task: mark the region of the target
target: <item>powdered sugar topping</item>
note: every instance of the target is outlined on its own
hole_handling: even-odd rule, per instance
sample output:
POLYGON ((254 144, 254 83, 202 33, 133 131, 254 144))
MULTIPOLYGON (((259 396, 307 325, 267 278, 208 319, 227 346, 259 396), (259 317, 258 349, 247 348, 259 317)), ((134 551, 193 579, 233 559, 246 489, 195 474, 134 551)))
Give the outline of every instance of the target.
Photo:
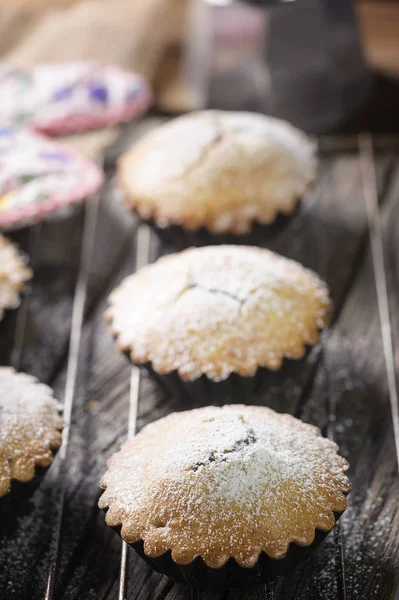
POLYGON ((100 507, 109 507, 106 520, 111 526, 122 525, 122 538, 131 543, 142 539, 148 556, 157 556, 171 548, 174 560, 185 565, 200 554, 209 566, 221 566, 232 555, 242 566, 253 566, 262 550, 274 558, 283 557, 291 541, 308 546, 313 540, 315 528, 329 531, 335 523, 333 511, 340 512, 347 506, 344 494, 350 490, 350 484, 344 473, 349 465, 337 453, 337 445, 321 436, 317 429, 287 415, 281 415, 263 407, 226 406, 222 408, 210 407, 171 415, 146 427, 135 439, 125 444, 120 452, 109 461, 109 469, 100 483, 106 490, 100 501, 100 507))
POLYGON ((251 376, 259 365, 274 369, 279 368, 284 357, 301 358, 306 345, 318 342, 320 329, 326 324, 329 307, 328 289, 315 275, 298 264, 266 250, 250 247, 220 246, 193 249, 167 257, 127 278, 111 296, 107 315, 122 350, 129 350, 135 363, 150 363, 160 374, 177 370, 183 379, 192 380, 203 374, 214 380, 225 379, 232 371, 251 376))

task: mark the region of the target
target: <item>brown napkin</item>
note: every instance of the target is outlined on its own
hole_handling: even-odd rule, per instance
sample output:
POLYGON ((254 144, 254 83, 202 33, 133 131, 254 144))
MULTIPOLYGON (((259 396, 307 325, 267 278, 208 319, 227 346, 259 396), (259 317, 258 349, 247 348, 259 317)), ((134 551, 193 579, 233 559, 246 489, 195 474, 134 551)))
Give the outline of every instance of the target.
MULTIPOLYGON (((77 60, 95 59, 108 61, 139 72, 152 82, 167 46, 181 38, 185 0, 87 0, 74 4, 66 10, 46 10, 37 20, 37 11, 30 11, 28 19, 34 20, 34 26, 30 25, 29 30, 22 38, 19 31, 19 44, 12 44, 10 51, 4 53, 4 59, 13 62, 28 64, 50 61, 77 60)), ((40 0, 44 3, 50 4, 50 0, 40 0)), ((21 9, 20 13, 26 12, 21 9)))
MULTIPOLYGON (((55 0, 0 0, 0 54, 3 60, 24 65, 37 64, 43 62, 85 60, 103 60, 140 73, 149 81, 155 91, 155 101, 163 108, 171 108, 172 104, 179 107, 179 66, 180 50, 184 36, 185 10, 187 0, 55 0), (165 73, 170 73, 171 77, 165 78, 165 73)), ((105 130, 72 136, 63 140, 70 143, 91 158, 98 158, 106 146, 113 142, 118 135, 119 128, 113 127, 105 130)))
POLYGON ((66 7, 71 5, 83 1, 81 0, 0 0, 0 5, 7 6, 11 6, 18 9, 18 10, 22 9, 26 11, 41 11, 56 8, 66 7))

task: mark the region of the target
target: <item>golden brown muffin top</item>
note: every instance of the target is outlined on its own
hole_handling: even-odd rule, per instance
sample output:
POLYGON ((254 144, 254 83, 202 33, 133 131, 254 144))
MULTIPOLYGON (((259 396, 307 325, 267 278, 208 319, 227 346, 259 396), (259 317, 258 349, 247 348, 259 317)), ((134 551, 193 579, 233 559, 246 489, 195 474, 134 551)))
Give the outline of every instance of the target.
POLYGON ((170 415, 145 427, 134 439, 125 443, 120 451, 109 460, 108 468, 99 485, 106 489, 99 501, 100 508, 107 508, 106 520, 109 526, 121 526, 122 539, 131 544, 143 539, 146 556, 158 557, 170 549, 174 560, 180 564, 188 564, 199 555, 209 567, 220 567, 232 556, 240 566, 252 567, 262 550, 272 558, 281 558, 286 554, 290 541, 306 547, 312 543, 316 529, 330 531, 335 523, 334 512, 343 512, 347 505, 345 495, 352 487, 344 472, 350 467, 346 460, 338 455, 336 444, 320 435, 320 430, 289 415, 279 414, 268 408, 236 405, 221 407, 208 407, 170 415))
POLYGON ((314 147, 306 135, 286 122, 259 114, 243 112, 201 111, 173 119, 140 139, 119 161, 119 181, 131 206, 146 220, 152 219, 161 227, 174 224, 189 230, 196 230, 203 226, 215 234, 227 233, 240 234, 250 231, 254 221, 267 224, 273 222, 280 213, 291 214, 316 174, 316 161, 314 147))
POLYGON ((63 423, 59 415, 62 406, 53 398, 52 390, 46 385, 40 384, 36 378, 23 373, 16 373, 12 368, 0 367, 0 497, 7 493, 11 485, 11 480, 26 482, 32 479, 35 473, 35 466, 47 467, 53 460, 53 449, 58 448, 61 442, 61 432, 63 423))
POLYGON ((12 308, 18 305, 19 299, 19 293, 22 289, 26 281, 30 279, 32 275, 31 270, 27 267, 24 259, 15 246, 6 238, 0 234, 0 320, 3 316, 5 309, 12 308))
POLYGON ((180 377, 186 380, 193 380, 204 374, 214 381, 225 379, 232 371, 244 376, 251 376, 259 366, 274 370, 279 368, 284 358, 300 359, 305 351, 305 346, 317 343, 320 329, 327 324, 330 303, 327 286, 312 272, 294 262, 265 249, 241 246, 212 246, 191 249, 162 258, 125 279, 109 298, 110 305, 106 315, 121 350, 129 352, 134 363, 141 364, 150 363, 158 373, 164 374, 177 370, 180 377))

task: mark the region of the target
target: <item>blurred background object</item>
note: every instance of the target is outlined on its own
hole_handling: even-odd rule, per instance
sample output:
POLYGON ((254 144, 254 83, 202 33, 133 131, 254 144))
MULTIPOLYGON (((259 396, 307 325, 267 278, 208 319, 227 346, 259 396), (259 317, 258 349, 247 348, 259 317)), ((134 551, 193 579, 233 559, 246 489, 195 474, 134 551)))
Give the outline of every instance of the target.
POLYGON ((12 62, 23 64, 36 64, 42 62, 69 60, 103 60, 139 72, 151 81, 168 44, 172 43, 177 34, 176 26, 184 13, 182 9, 184 0, 92 0, 71 3, 65 8, 60 8, 61 2, 56 0, 42 0, 43 9, 38 11, 36 3, 31 7, 24 3, 18 8, 18 3, 8 8, 8 2, 2 6, 0 16, 9 41, 2 49, 3 59, 12 62))
MULTIPOLYGON (((205 22, 198 22, 199 34, 188 20, 190 3, 203 4, 203 0, 0 0, 0 53, 3 60, 25 64, 62 60, 91 59, 105 60, 136 71, 146 77, 155 90, 156 108, 168 112, 179 112, 197 107, 198 101, 187 88, 187 79, 182 76, 182 56, 186 41, 192 46, 195 36, 199 36, 203 49, 212 52, 209 42, 213 35, 212 31, 205 31, 205 22)), ((399 48, 397 42, 399 27, 399 3, 374 0, 356 3, 366 55, 372 66, 387 75, 399 75, 399 48)), ((260 18, 255 25, 247 20, 247 27, 255 26, 257 37, 245 40, 246 29, 241 27, 239 41, 243 65, 246 59, 245 52, 264 51, 259 45, 261 36, 266 36, 266 22, 260 18)), ((344 59, 336 68, 335 73, 352 69, 361 63, 355 47, 347 43, 342 50, 344 59)), ((326 6, 331 2, 330 12, 336 21, 338 13, 347 13, 350 0, 323 1, 318 4, 326 6)), ((295 13, 294 20, 309 0, 298 0, 278 8, 295 13)), ((279 16, 272 24, 281 38, 286 26, 279 16)), ((303 22, 296 30, 302 41, 308 34, 303 22)), ((322 43, 323 30, 318 31, 314 24, 313 39, 319 34, 318 44, 322 43)), ((367 85, 364 79, 358 75, 359 90, 367 85)), ((199 77, 201 68, 197 65, 190 74, 199 77)), ((281 50, 276 46, 274 54, 281 50)), ((263 11, 252 7, 252 11, 263 11)), ((320 92, 324 85, 320 82, 320 92)), ((352 98, 354 106, 358 102, 352 98)))
POLYGON ((371 76, 364 60, 352 0, 222 0, 191 0, 189 27, 187 76, 192 92, 189 97, 193 99, 195 108, 202 109, 208 106, 222 109, 258 111, 284 119, 305 130, 318 133, 330 130, 341 124, 353 114, 364 101, 371 86, 371 76))
POLYGON ((370 0, 358 3, 358 11, 366 55, 372 67, 383 73, 393 76, 399 77, 399 2, 393 1, 387 1, 370 0))

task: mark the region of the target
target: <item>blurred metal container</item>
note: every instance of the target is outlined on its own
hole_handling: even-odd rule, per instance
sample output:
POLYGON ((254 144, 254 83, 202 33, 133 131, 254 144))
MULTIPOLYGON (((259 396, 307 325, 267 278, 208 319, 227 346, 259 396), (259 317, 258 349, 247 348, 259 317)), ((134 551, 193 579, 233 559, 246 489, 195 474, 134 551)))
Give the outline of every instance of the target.
POLYGON ((320 133, 334 129, 354 114, 367 96, 371 81, 371 76, 363 57, 352 0, 261 0, 249 2, 234 0, 191 0, 184 67, 190 102, 195 109, 212 108, 259 111, 285 119, 310 132, 320 133))

